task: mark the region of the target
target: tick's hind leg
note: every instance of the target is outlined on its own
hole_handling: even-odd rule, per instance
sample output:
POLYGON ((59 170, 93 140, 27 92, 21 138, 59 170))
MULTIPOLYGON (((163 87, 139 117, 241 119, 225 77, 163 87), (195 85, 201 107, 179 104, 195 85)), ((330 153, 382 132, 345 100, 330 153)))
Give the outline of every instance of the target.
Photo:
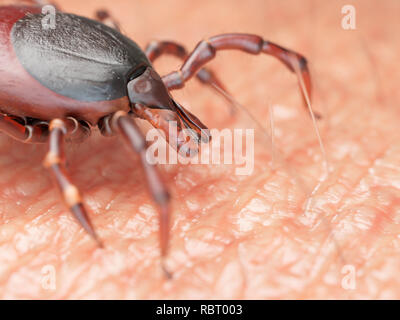
POLYGON ((0 130, 6 134, 19 141, 27 143, 42 143, 47 141, 48 133, 48 128, 46 123, 33 123, 29 124, 25 118, 12 116, 8 115, 0 114, 0 130))
POLYGON ((50 132, 48 141, 49 143, 49 150, 44 160, 44 166, 51 170, 55 178, 56 182, 69 209, 81 225, 96 241, 101 247, 102 245, 94 230, 89 218, 83 205, 79 191, 75 185, 71 181, 68 175, 65 167, 64 144, 65 137, 69 131, 70 124, 68 124, 69 120, 54 119, 50 122, 49 131, 50 132))
MULTIPOLYGON (((0 131, 1 131, 15 139, 21 142, 30 143, 43 143, 48 141, 49 129, 49 125, 47 121, 33 119, 8 115, 0 114, 0 131)), ((91 132, 89 125, 82 121, 78 121, 71 117, 67 118, 68 135, 67 139, 76 142, 80 142, 89 136, 91 132)))
POLYGON ((302 92, 306 107, 307 107, 307 99, 306 94, 311 100, 311 81, 306 59, 302 55, 265 40, 257 35, 245 34, 222 34, 210 38, 199 43, 178 71, 173 72, 163 77, 163 80, 169 89, 175 89, 182 88, 185 82, 195 75, 199 69, 216 56, 217 51, 224 50, 240 50, 252 54, 258 54, 263 53, 271 55, 283 62, 292 72, 296 72, 293 63, 296 63, 301 75, 305 88, 305 93, 302 92))

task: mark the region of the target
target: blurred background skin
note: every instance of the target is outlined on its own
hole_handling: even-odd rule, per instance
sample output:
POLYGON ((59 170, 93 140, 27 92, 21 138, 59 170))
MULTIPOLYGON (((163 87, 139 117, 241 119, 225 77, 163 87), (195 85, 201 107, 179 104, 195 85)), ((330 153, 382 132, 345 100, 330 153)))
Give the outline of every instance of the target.
MULTIPOLYGON (((304 54, 309 60, 314 82, 314 108, 324 115, 318 123, 331 167, 330 175, 317 186, 323 173, 321 153, 310 118, 303 108, 295 77, 272 57, 251 56, 238 52, 222 52, 209 66, 218 74, 230 92, 268 129, 270 105, 274 107, 275 142, 287 164, 277 160, 273 169, 267 142, 257 130, 255 169, 253 176, 233 176, 233 166, 163 166, 162 171, 174 196, 174 209, 169 264, 174 273, 174 281, 164 281, 159 266, 157 214, 142 182, 143 175, 136 157, 132 159, 118 138, 106 139, 95 133, 85 144, 68 147, 69 169, 76 184, 81 188, 95 226, 106 244, 106 249, 99 250, 68 213, 41 162, 47 146, 22 145, 3 135, 0 139, 0 298, 234 298, 243 299, 292 298, 400 298, 399 211, 400 152, 399 137, 400 102, 398 62, 400 46, 399 30, 400 2, 396 0, 372 1, 277 1, 273 0, 225 1, 98 1, 61 1, 56 2, 65 11, 93 17, 96 9, 107 8, 120 23, 123 32, 143 47, 152 40, 176 40, 191 49, 202 39, 224 32, 244 32, 253 33, 304 54), (356 7, 356 30, 342 29, 342 7, 349 4, 356 7), (305 181, 302 186, 296 178, 305 181)), ((241 111, 232 119, 223 100, 193 80, 182 90, 172 93, 211 128, 256 127, 241 111)), ((182 62, 167 56, 154 65, 161 74, 178 69, 182 62)))

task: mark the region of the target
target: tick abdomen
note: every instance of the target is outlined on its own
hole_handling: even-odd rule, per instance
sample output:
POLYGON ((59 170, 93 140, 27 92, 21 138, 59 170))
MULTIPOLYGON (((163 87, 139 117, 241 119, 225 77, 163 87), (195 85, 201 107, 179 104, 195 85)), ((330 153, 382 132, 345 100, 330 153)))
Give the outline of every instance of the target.
POLYGON ((72 116, 96 124, 99 118, 118 110, 130 110, 126 92, 126 80, 132 70, 140 64, 151 65, 138 45, 112 28, 90 19, 74 15, 56 12, 55 29, 44 29, 42 25, 43 16, 38 9, 18 7, 2 7, 0 11, 0 53, 0 94, 0 111, 18 116, 27 116, 45 120, 49 120, 58 117, 72 116))
POLYGON ((60 12, 56 14, 55 29, 43 29, 42 22, 44 15, 40 14, 28 15, 16 22, 11 31, 11 42, 18 59, 27 71, 44 86, 62 95, 81 101, 100 101, 117 99, 126 95, 126 79, 135 67, 140 64, 150 65, 145 55, 136 43, 121 34, 117 31, 99 22, 80 16, 60 12))

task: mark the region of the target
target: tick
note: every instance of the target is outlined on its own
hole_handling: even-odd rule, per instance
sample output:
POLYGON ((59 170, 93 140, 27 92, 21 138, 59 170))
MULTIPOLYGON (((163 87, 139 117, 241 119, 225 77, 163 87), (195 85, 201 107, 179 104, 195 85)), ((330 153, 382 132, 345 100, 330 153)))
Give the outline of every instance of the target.
MULTIPOLYGON (((155 127, 165 132, 167 137, 169 122, 176 121, 179 132, 187 128, 193 132, 196 143, 208 142, 211 138, 202 122, 171 97, 170 90, 182 88, 195 74, 203 83, 220 87, 220 82, 212 72, 201 67, 214 58, 219 50, 239 50, 252 54, 264 53, 274 56, 294 72, 292 61, 297 62, 308 96, 311 92, 310 77, 306 60, 302 55, 265 40, 257 35, 245 34, 221 34, 199 42, 190 55, 183 46, 171 41, 152 42, 144 51, 133 41, 121 33, 105 10, 97 14, 98 21, 72 14, 56 12, 55 29, 43 28, 41 6, 0 6, 0 130, 19 141, 27 143, 48 143, 48 151, 43 164, 53 174, 66 204, 81 226, 102 246, 101 241, 95 231, 84 207, 80 193, 69 177, 65 166, 64 145, 65 140, 80 141, 89 136, 92 128, 97 126, 104 136, 120 135, 133 151, 138 154, 146 177, 146 183, 159 213, 160 252, 162 265, 168 250, 170 206, 170 195, 156 167, 148 163, 145 156, 147 143, 136 122, 136 118, 145 119, 155 127), (152 66, 152 61, 164 54, 172 54, 185 61, 180 69, 161 77, 152 66)), ((181 151, 184 142, 177 138, 176 145, 177 151, 181 151)))

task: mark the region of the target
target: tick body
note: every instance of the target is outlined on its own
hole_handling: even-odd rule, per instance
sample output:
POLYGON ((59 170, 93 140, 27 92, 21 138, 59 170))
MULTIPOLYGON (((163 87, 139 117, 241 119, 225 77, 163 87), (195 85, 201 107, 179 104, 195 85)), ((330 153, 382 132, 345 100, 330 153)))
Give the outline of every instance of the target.
POLYGON ((56 29, 44 29, 42 25, 43 16, 40 8, 2 7, 0 11, 0 39, 4 40, 0 44, 0 85, 2 89, 0 100, 2 111, 10 114, 48 120, 70 116, 86 121, 93 125, 97 124, 99 119, 119 110, 130 111, 126 87, 130 74, 139 65, 151 65, 143 51, 132 41, 113 29, 99 22, 82 17, 61 13, 56 14, 56 29))
MULTIPOLYGON (((201 68, 215 56, 218 50, 236 49, 252 54, 267 53, 277 58, 293 71, 292 60, 298 63, 308 95, 312 92, 306 60, 300 55, 254 35, 246 34, 223 34, 201 41, 189 56, 181 45, 171 41, 153 42, 143 52, 136 43, 119 32, 119 28, 105 10, 97 15, 98 21, 66 13, 56 12, 55 29, 43 27, 43 15, 39 6, 0 6, 0 130, 21 142, 48 143, 49 150, 43 162, 53 175, 67 206, 85 230, 102 246, 101 241, 94 229, 85 210, 80 193, 69 177, 65 167, 64 150, 64 140, 84 140, 96 125, 104 136, 120 135, 133 151, 139 154, 147 185, 159 212, 161 257, 165 258, 167 254, 169 232, 170 196, 156 167, 147 162, 145 154, 147 147, 145 139, 134 119, 142 118, 168 135, 170 122, 174 121, 179 131, 190 130, 196 144, 209 141, 211 137, 202 122, 172 98, 170 90, 182 88, 187 80, 195 76, 204 83, 221 88, 222 84, 212 72, 201 68), (160 78, 151 63, 162 54, 172 54, 185 61, 179 70, 160 78)), ((178 153, 185 142, 177 137, 172 137, 178 153)))

